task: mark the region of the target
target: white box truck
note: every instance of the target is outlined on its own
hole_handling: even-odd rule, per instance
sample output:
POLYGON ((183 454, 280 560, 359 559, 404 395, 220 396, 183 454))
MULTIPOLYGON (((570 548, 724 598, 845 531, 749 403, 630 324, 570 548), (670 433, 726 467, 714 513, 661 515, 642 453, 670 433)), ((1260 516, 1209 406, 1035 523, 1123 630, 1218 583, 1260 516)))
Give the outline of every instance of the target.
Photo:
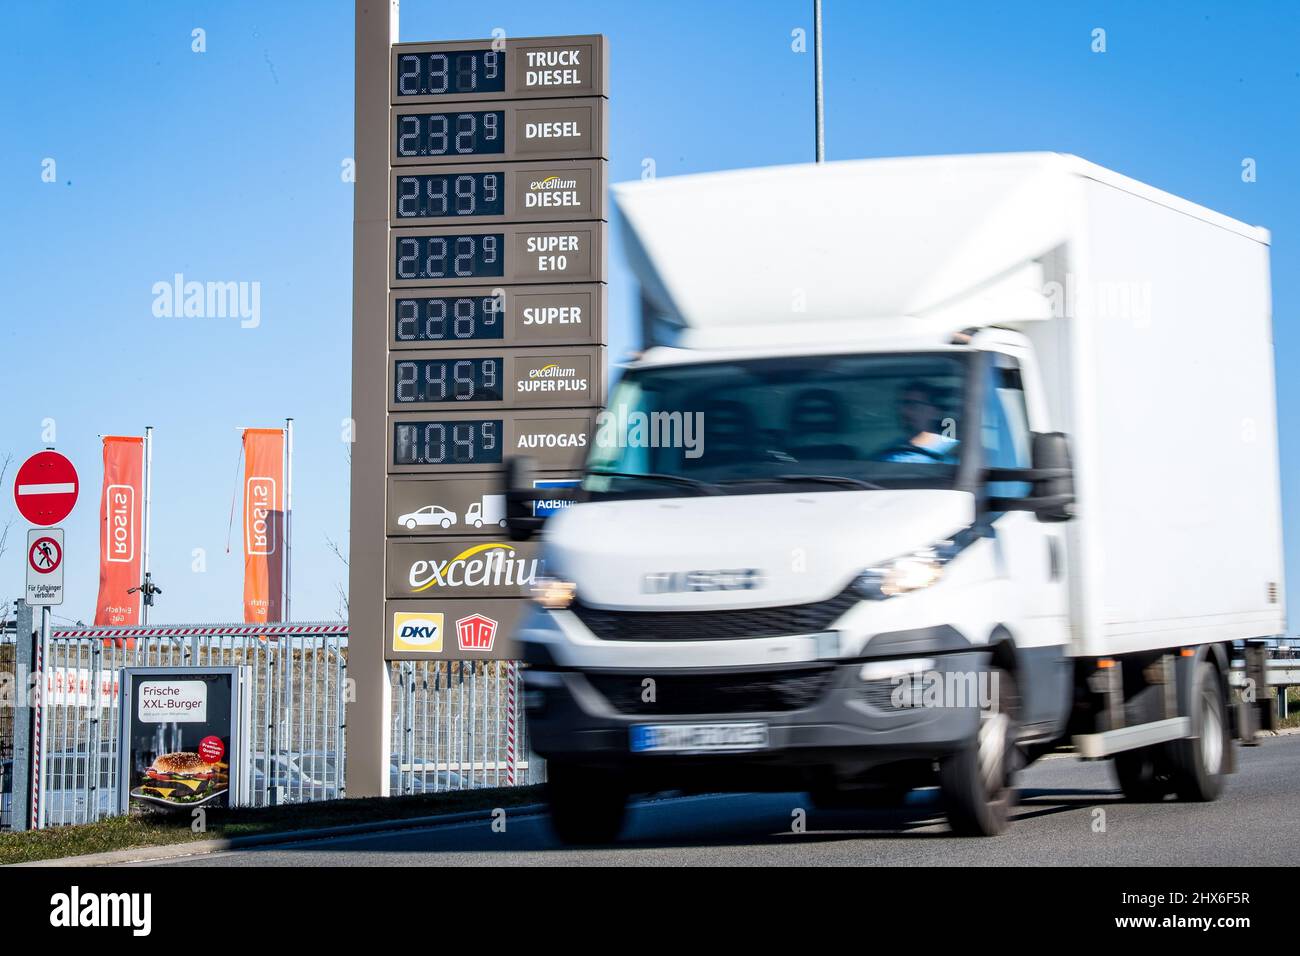
MULTIPOLYGON (((1085 758, 1110 758, 1123 793, 1133 799, 1215 799, 1234 765, 1232 740, 1248 732, 1264 708, 1228 688, 1234 644, 1284 632, 1282 557, 1267 233, 1070 155, 1010 154, 876 160, 698 175, 615 187, 631 259, 641 284, 649 349, 627 366, 610 396, 576 501, 541 528, 546 574, 534 587, 535 607, 521 627, 530 738, 548 764, 552 821, 567 841, 611 840, 619 833, 629 795, 649 791, 807 790, 816 805, 867 804, 937 784, 954 831, 990 835, 1005 828, 1018 768, 1064 746, 1085 758)), ((532 534, 527 461, 509 463, 509 525, 516 538, 532 534)))

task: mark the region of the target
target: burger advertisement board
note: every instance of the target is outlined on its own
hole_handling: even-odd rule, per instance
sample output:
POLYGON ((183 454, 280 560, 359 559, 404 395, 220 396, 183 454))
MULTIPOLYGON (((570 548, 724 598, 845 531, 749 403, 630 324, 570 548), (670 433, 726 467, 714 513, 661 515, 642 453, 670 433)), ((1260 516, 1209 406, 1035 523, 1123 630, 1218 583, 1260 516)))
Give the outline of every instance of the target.
POLYGON ((121 811, 126 812, 134 805, 176 810, 198 807, 228 807, 243 804, 248 785, 246 746, 253 686, 251 669, 242 667, 182 667, 178 668, 124 668, 122 674, 121 736, 118 798, 121 811))

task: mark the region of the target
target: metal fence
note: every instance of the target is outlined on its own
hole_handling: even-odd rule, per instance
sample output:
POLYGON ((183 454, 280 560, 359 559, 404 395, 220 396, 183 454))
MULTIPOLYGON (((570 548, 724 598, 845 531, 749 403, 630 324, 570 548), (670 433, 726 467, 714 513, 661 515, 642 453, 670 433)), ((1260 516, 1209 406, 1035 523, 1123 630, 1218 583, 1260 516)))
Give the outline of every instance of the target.
POLYGON ((510 786, 529 782, 526 741, 522 737, 522 724, 517 729, 514 716, 519 715, 517 664, 505 661, 414 662, 406 661, 391 663, 394 709, 391 741, 394 758, 390 792, 406 794, 481 787, 510 786))
MULTIPOLYGON (((250 797, 254 806, 333 799, 345 796, 346 728, 344 716, 348 698, 346 625, 325 623, 284 625, 221 625, 53 630, 44 667, 45 700, 39 740, 47 761, 39 785, 46 826, 89 822, 116 814, 120 706, 117 672, 124 666, 250 666, 254 676, 253 725, 249 735, 250 797)), ((393 733, 390 793, 417 793, 525 783, 527 769, 518 696, 517 668, 513 662, 393 662, 393 733)), ((0 828, 9 826, 13 809, 27 807, 27 795, 11 794, 14 707, 0 708, 0 828)), ((0 635, 0 673, 14 673, 14 635, 0 635)))

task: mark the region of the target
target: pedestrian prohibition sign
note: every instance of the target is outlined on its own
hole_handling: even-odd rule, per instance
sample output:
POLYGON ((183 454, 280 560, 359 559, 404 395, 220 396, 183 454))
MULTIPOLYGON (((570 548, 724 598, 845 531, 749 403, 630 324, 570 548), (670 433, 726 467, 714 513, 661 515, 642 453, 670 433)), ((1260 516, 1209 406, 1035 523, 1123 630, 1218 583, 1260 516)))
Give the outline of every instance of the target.
POLYGON ((26 601, 29 606, 56 606, 63 604, 64 576, 64 529, 30 529, 28 535, 26 601))
POLYGON ((25 519, 34 525, 47 526, 61 522, 70 514, 77 500, 79 488, 76 470, 69 460, 57 452, 46 450, 33 455, 22 464, 15 475, 14 496, 18 510, 25 519))

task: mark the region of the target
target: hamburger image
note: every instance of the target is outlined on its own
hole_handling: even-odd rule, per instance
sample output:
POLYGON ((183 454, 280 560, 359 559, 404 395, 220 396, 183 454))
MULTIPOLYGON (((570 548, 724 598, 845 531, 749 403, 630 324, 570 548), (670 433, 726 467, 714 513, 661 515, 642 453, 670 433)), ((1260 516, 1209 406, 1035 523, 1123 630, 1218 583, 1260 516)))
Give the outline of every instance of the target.
POLYGON ((173 752, 159 755, 145 771, 140 784, 132 793, 134 797, 175 805, 192 805, 205 802, 225 792, 229 785, 229 767, 225 762, 210 762, 193 752, 173 752))

